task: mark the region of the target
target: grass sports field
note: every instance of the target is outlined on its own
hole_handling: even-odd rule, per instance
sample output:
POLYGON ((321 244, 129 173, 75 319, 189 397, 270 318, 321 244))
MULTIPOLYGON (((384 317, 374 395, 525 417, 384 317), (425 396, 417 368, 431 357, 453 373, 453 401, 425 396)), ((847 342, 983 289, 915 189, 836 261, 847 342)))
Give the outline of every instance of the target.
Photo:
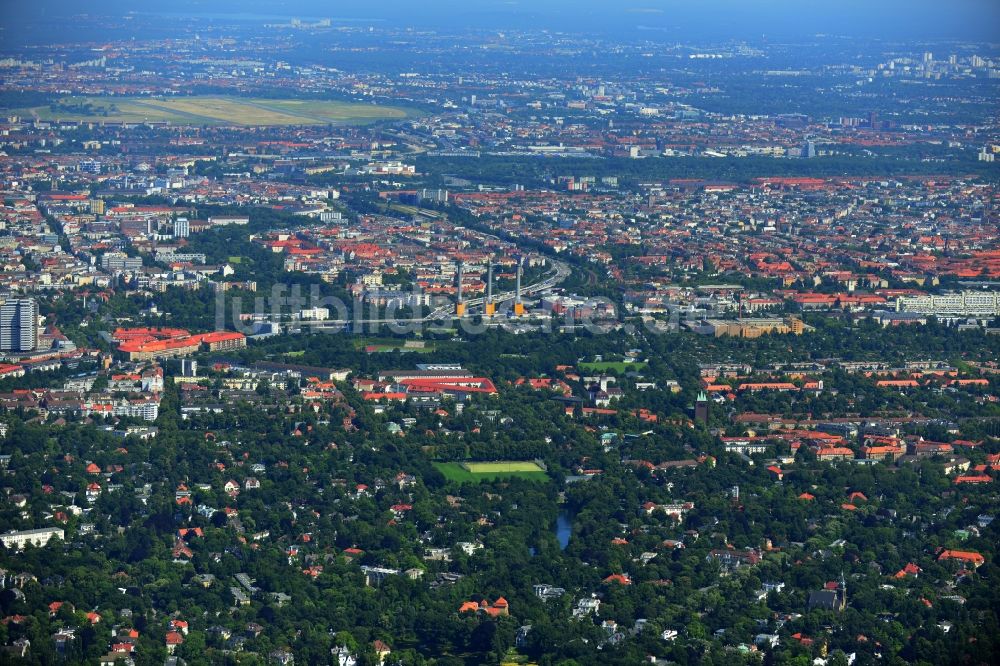
POLYGON ((419 341, 419 344, 412 344, 407 345, 406 341, 401 340, 383 339, 359 339, 354 342, 354 348, 357 350, 364 350, 370 352, 389 352, 398 351, 402 353, 412 352, 417 353, 429 353, 435 351, 436 345, 432 342, 419 341))
POLYGON ((507 472, 536 472, 543 471, 541 467, 535 462, 521 461, 504 461, 500 462, 473 462, 465 463, 464 466, 470 473, 477 474, 507 472))
POLYGON ((453 462, 445 463, 434 463, 435 467, 449 480, 461 482, 475 482, 513 477, 543 481, 548 479, 547 473, 536 463, 529 461, 500 461, 483 463, 476 462, 464 463, 453 462))
POLYGON ((175 125, 235 125, 250 126, 265 125, 360 124, 387 119, 402 119, 416 114, 412 111, 397 107, 319 100, 274 99, 215 96, 192 96, 171 98, 139 97, 80 97, 64 98, 55 107, 43 106, 15 110, 8 112, 27 118, 92 122, 168 122, 175 125))

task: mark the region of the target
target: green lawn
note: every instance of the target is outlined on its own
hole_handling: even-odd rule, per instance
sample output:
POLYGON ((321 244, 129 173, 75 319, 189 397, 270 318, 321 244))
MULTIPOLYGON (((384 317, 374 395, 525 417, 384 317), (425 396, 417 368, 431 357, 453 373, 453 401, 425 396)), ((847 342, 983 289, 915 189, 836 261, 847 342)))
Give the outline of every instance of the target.
POLYGON ((607 361, 609 362, 583 362, 578 364, 581 370, 594 371, 607 371, 612 370, 620 374, 631 371, 639 371, 647 367, 647 362, 631 362, 633 363, 607 361))
POLYGON ((455 462, 439 463, 433 464, 449 481, 464 482, 476 482, 514 477, 540 481, 548 480, 547 474, 535 463, 528 461, 507 461, 509 462, 485 463, 466 463, 466 465, 472 465, 474 469, 480 469, 485 470, 473 472, 465 468, 462 463, 455 462))
POLYGON ((54 108, 43 106, 9 110, 7 113, 44 120, 64 120, 90 122, 167 122, 177 125, 233 125, 254 126, 261 125, 360 124, 387 119, 402 119, 417 114, 413 111, 398 107, 336 101, 252 98, 217 96, 164 97, 65 97, 54 108))

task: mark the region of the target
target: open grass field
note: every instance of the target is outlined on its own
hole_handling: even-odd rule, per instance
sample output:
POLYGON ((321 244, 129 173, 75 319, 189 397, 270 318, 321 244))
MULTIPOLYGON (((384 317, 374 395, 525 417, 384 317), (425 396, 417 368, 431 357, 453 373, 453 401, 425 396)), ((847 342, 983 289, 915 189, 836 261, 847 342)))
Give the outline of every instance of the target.
POLYGON ((230 125, 253 126, 261 125, 362 124, 387 119, 401 119, 416 114, 412 111, 397 107, 319 100, 274 99, 216 96, 193 96, 172 98, 139 97, 80 97, 64 98, 55 107, 41 106, 9 111, 25 118, 95 122, 124 122, 128 123, 165 122, 176 125, 230 125))
POLYGON ((548 479, 547 473, 536 463, 529 461, 500 461, 485 463, 460 463, 456 462, 440 463, 433 464, 449 481, 466 482, 475 482, 515 477, 532 480, 543 481, 548 479))
POLYGON ((585 362, 579 363, 580 370, 595 371, 607 371, 612 370, 619 373, 623 373, 631 371, 639 371, 643 369, 648 365, 644 362, 634 362, 630 363, 620 362, 612 362, 585 362))

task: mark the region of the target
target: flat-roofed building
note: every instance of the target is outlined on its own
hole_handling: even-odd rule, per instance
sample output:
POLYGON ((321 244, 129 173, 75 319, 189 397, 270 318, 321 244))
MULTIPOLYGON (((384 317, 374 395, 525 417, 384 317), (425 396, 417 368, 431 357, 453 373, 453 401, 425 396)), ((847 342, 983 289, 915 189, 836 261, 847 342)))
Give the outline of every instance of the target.
POLYGON ((22 550, 29 544, 39 547, 45 546, 51 539, 56 537, 60 539, 64 539, 64 530, 60 528, 40 528, 29 530, 8 532, 0 535, 0 541, 6 548, 14 548, 18 550, 22 550))
POLYGON ((896 304, 897 311, 939 315, 1000 316, 1000 291, 975 291, 967 290, 961 292, 936 295, 902 296, 897 299, 896 304))
POLYGON ((789 334, 800 335, 808 330, 813 330, 799 319, 794 317, 785 318, 749 318, 734 320, 707 319, 689 324, 690 329, 695 333, 717 337, 727 336, 747 338, 756 338, 766 334, 789 334))
POLYGON ((9 299, 0 306, 0 348, 4 351, 24 352, 33 350, 37 347, 38 331, 38 309, 37 302, 31 298, 23 299, 9 299))

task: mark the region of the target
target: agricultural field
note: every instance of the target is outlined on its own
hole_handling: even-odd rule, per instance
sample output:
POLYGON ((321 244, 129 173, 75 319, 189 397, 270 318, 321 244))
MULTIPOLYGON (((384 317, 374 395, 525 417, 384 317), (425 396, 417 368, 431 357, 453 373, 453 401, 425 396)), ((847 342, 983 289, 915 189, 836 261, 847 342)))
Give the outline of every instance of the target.
POLYGON ((466 482, 475 482, 514 477, 542 481, 547 480, 548 476, 544 469, 536 463, 531 461, 498 461, 494 462, 473 462, 461 463, 457 462, 439 463, 433 464, 449 481, 466 482))
POLYGON ((194 96, 177 98, 133 97, 81 97, 65 98, 52 105, 12 110, 8 113, 43 120, 63 120, 89 122, 123 122, 127 123, 164 122, 176 125, 220 125, 265 126, 326 124, 356 125, 383 120, 401 119, 414 115, 414 111, 398 107, 320 100, 274 99, 215 96, 194 96))

